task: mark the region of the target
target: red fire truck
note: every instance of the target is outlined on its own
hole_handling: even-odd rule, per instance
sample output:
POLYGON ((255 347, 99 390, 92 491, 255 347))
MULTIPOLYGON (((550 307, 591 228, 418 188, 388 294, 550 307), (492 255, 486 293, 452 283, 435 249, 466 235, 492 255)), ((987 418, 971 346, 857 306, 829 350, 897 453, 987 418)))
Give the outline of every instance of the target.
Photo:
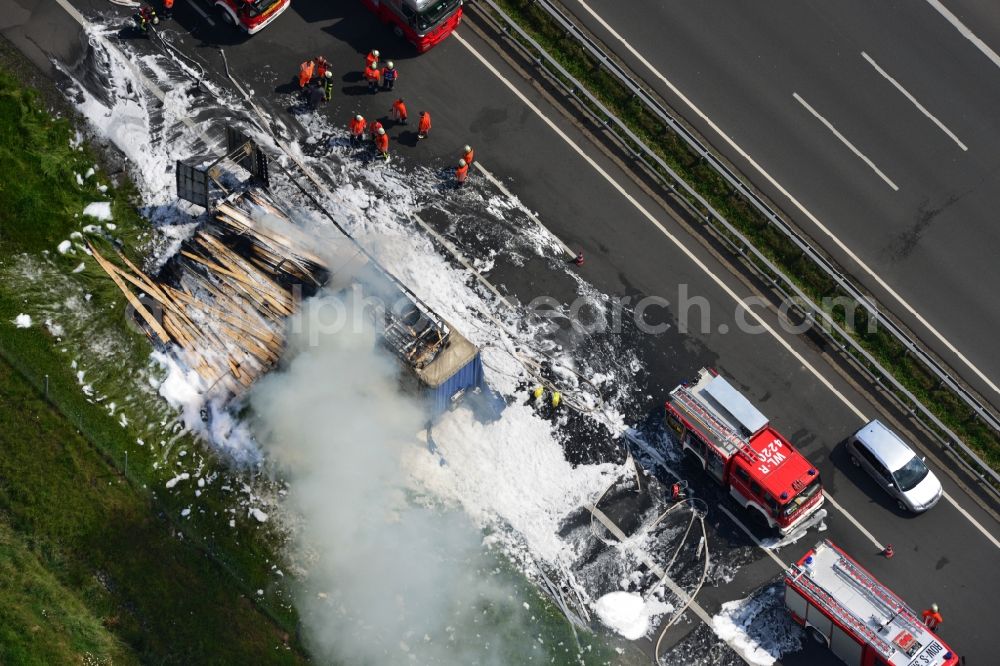
POLYGON ((713 370, 705 368, 700 371, 697 381, 680 385, 671 392, 665 407, 667 424, 676 434, 684 450, 692 454, 711 477, 724 486, 743 507, 759 511, 770 527, 786 535, 821 507, 824 501, 819 473, 783 436, 770 426, 769 420, 727 381, 713 370))
POLYGON ((796 622, 804 627, 815 640, 824 644, 849 666, 951 666, 959 663, 960 658, 919 620, 913 610, 843 551, 827 539, 818 544, 785 572, 785 602, 796 622))
POLYGON ((391 24, 396 35, 406 39, 417 47, 418 52, 423 53, 443 40, 459 25, 462 15, 462 0, 362 0, 365 6, 375 13, 383 23, 391 24))
POLYGON ((240 28, 249 34, 255 34, 272 22, 289 7, 291 0, 209 0, 225 21, 240 28))

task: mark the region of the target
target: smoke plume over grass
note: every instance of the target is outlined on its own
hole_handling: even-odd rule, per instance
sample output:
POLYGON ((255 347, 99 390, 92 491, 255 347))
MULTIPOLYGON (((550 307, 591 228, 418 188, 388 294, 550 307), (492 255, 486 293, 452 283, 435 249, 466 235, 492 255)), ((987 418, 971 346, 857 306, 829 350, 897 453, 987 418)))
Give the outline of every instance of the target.
POLYGON ((399 363, 378 345, 372 327, 339 326, 336 332, 324 334, 324 310, 335 311, 336 296, 322 295, 306 302, 292 330, 285 368, 262 379, 251 397, 258 437, 272 461, 287 476, 290 488, 285 507, 298 521, 294 539, 295 553, 306 569, 297 603, 302 617, 306 643, 319 662, 347 664, 474 664, 549 663, 547 647, 534 638, 528 614, 494 556, 483 549, 481 533, 462 512, 418 501, 407 489, 407 470, 399 463, 405 448, 425 446, 416 436, 425 427, 426 415, 417 399, 399 393, 399 363))

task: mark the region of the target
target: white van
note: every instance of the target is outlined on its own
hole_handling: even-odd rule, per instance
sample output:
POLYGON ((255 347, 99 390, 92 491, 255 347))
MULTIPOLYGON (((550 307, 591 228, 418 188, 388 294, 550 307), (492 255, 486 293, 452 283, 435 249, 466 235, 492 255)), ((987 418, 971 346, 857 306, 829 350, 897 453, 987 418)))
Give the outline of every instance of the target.
POLYGON ((918 513, 928 510, 938 502, 943 491, 940 481, 926 466, 923 458, 917 456, 911 447, 896 434, 876 419, 865 425, 847 440, 846 445, 853 464, 864 469, 894 498, 902 509, 918 513))

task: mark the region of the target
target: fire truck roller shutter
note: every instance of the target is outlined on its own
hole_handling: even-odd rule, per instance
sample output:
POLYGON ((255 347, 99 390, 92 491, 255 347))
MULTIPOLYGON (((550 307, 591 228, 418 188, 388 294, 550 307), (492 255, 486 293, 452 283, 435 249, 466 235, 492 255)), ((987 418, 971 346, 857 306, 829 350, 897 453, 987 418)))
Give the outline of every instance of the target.
POLYGON ((810 605, 808 609, 807 618, 807 624, 814 628, 818 634, 824 638, 826 643, 829 644, 831 630, 833 625, 832 620, 822 613, 817 607, 810 605))
POLYGON ((719 454, 709 448, 706 452, 705 468, 714 479, 721 484, 724 483, 725 475, 725 466, 726 462, 719 454))
POLYGON ((804 620, 807 615, 808 604, 804 598, 789 585, 785 584, 785 601, 788 608, 799 618, 804 620))
POLYGON ((847 664, 860 664, 861 662, 863 649, 861 644, 856 641, 838 626, 834 624, 831 632, 829 647, 831 651, 847 664))

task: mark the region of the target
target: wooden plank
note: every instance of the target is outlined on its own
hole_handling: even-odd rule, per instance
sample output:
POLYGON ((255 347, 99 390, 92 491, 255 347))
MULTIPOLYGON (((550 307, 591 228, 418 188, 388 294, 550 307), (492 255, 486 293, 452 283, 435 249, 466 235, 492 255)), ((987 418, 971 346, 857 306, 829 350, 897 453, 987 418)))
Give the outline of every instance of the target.
POLYGON ((165 345, 171 343, 171 337, 163 327, 128 288, 118 275, 116 270, 113 267, 97 250, 88 240, 88 245, 95 259, 116 284, 125 296, 128 301, 142 317, 154 332, 165 345))
POLYGON ((168 286, 169 293, 174 298, 191 304, 204 312, 209 313, 237 327, 263 342, 269 342, 279 337, 275 333, 243 318, 215 307, 197 299, 191 295, 168 286))
MULTIPOLYGON (((228 284, 229 288, 238 287, 240 291, 248 296, 259 304, 255 309, 258 313, 266 315, 271 319, 277 322, 290 313, 287 307, 282 307, 271 300, 262 287, 253 284, 228 269, 217 265, 209 260, 194 254, 186 252, 184 254, 195 261, 204 265, 218 274, 219 285, 228 284), (220 276, 232 277, 233 283, 223 282, 220 276)), ((234 304, 243 309, 244 300, 237 297, 233 294, 229 294, 230 298, 234 304)))
MULTIPOLYGON (((110 269, 115 271, 119 276, 130 282, 177 316, 179 321, 174 322, 174 328, 166 327, 173 337, 182 339, 185 346, 192 345, 197 337, 197 328, 157 284, 153 282, 140 271, 125 257, 119 254, 138 275, 132 275, 114 264, 107 262, 110 269)), ((164 311, 164 317, 168 314, 164 311)))
POLYGON ((245 267, 240 265, 240 258, 215 238, 208 235, 199 233, 197 239, 205 249, 212 253, 213 257, 227 268, 227 274, 236 279, 257 292, 274 307, 287 312, 284 314, 292 314, 286 302, 289 298, 279 285, 257 271, 259 279, 253 275, 245 267))

